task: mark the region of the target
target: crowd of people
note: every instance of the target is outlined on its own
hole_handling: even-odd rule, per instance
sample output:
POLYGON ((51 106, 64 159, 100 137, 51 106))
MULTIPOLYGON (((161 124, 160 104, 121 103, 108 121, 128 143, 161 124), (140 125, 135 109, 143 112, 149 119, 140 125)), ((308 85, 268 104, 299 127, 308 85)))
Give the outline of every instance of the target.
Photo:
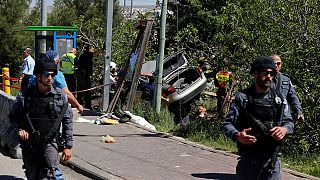
MULTIPOLYGON (((47 51, 44 58, 36 61, 31 57, 31 48, 26 48, 23 52, 23 62, 20 80, 21 84, 21 92, 13 106, 11 115, 18 125, 18 134, 22 149, 25 172, 28 179, 39 179, 62 178, 62 174, 59 168, 59 157, 58 152, 62 152, 62 159, 66 161, 71 158, 73 142, 72 113, 71 106, 76 107, 81 114, 85 108, 92 109, 91 98, 91 84, 91 78, 93 74, 93 58, 97 53, 92 46, 86 46, 83 53, 77 58, 77 49, 72 48, 60 58, 59 54, 51 49, 47 51), (81 92, 76 97, 73 93, 77 91, 81 92)), ((240 91, 236 94, 225 117, 223 128, 226 135, 237 142, 238 151, 240 156, 236 170, 238 179, 280 179, 281 174, 280 155, 281 142, 288 134, 293 133, 294 125, 293 119, 304 122, 301 104, 289 77, 280 72, 282 63, 280 55, 274 54, 273 55, 256 58, 251 65, 250 73, 254 80, 254 84, 248 88, 240 91), (292 118, 290 109, 296 115, 292 118)), ((222 108, 221 104, 226 93, 232 74, 228 69, 223 69, 214 76, 218 89, 218 111, 222 108)), ((151 75, 147 75, 147 82, 142 83, 141 88, 143 92, 142 99, 150 102, 154 100, 155 78, 151 75)), ((118 76, 116 63, 110 62, 110 79, 112 84, 116 83, 118 76)), ((168 99, 162 94, 164 100, 168 99)))

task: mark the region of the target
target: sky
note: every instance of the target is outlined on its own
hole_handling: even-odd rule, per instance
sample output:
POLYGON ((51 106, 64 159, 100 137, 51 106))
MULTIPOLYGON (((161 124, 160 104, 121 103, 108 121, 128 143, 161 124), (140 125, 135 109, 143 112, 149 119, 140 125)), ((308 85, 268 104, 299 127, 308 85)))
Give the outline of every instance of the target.
MULTIPOLYGON (((132 0, 133 5, 155 5, 156 0, 132 0)), ((50 5, 54 4, 53 3, 53 0, 47 0, 47 4, 50 5)), ((131 5, 131 0, 126 0, 126 4, 127 6, 131 5)), ((36 0, 32 0, 31 6, 34 6, 36 0)), ((124 4, 124 0, 118 0, 120 1, 120 5, 123 5, 124 4)))

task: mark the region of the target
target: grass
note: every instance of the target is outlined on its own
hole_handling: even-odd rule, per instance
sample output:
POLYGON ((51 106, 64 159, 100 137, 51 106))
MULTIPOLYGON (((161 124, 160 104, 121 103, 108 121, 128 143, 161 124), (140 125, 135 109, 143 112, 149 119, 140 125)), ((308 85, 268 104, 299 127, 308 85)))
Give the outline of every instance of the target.
MULTIPOLYGON (((230 139, 225 136, 221 128, 222 126, 222 121, 217 120, 216 116, 212 116, 207 120, 198 120, 192 121, 188 124, 184 126, 179 126, 174 123, 173 119, 173 115, 168 111, 167 107, 163 107, 158 115, 150 105, 144 104, 140 102, 135 105, 134 109, 134 113, 145 118, 149 122, 154 125, 158 131, 169 133, 176 136, 182 137, 189 140, 212 148, 229 152, 233 153, 237 152, 236 144, 230 139)), ((320 154, 312 154, 314 155, 306 154, 303 155, 299 154, 295 154, 288 152, 284 152, 282 158, 282 167, 294 170, 303 173, 317 177, 320 177, 320 154)), ((205 98, 200 101, 196 102, 192 108, 194 113, 197 110, 196 106, 202 105, 206 107, 208 112, 215 112, 216 102, 212 99, 205 98)))
POLYGON ((296 171, 311 175, 316 177, 320 177, 320 158, 319 154, 295 154, 283 154, 282 162, 282 166, 289 169, 296 170, 296 171))

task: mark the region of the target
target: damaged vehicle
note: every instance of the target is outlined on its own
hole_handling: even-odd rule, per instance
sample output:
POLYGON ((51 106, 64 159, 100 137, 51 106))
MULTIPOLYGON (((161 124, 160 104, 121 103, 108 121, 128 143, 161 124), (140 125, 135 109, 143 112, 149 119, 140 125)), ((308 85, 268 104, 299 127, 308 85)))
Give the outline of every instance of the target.
MULTIPOLYGON (((184 104, 191 100, 202 92, 206 88, 207 84, 207 80, 201 68, 193 66, 189 66, 188 61, 183 51, 180 51, 168 57, 164 60, 163 67, 163 86, 162 90, 165 95, 169 98, 169 103, 175 102, 179 104, 184 104)), ((154 74, 156 65, 155 61, 145 63, 142 68, 142 72, 148 70, 154 74)))

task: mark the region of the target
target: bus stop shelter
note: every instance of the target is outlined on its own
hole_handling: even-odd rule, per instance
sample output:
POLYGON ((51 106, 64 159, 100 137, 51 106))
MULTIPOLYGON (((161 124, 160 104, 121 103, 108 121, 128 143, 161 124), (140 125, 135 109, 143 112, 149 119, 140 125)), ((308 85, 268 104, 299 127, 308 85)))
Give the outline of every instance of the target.
POLYGON ((41 54, 40 49, 40 45, 44 45, 45 43, 45 50, 52 50, 57 51, 60 55, 64 54, 70 50, 72 48, 76 48, 76 33, 78 29, 78 27, 72 26, 28 26, 27 29, 29 31, 34 31, 34 55, 35 59, 39 59, 38 58, 43 56, 45 54, 41 54))

